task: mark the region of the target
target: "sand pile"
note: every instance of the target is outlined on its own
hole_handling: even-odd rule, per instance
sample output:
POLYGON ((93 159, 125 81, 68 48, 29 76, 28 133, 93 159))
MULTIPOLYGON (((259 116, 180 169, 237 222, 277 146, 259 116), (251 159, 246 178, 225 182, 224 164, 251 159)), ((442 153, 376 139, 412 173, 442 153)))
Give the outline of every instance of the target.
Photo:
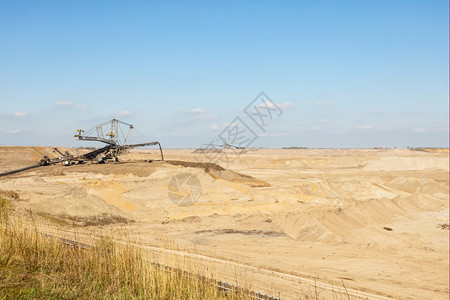
POLYGON ((432 169, 449 170, 449 158, 445 156, 439 156, 435 157, 430 157, 422 158, 418 159, 414 157, 383 157, 380 159, 369 162, 364 168, 364 170, 379 171, 388 171, 411 170, 421 170, 432 169))

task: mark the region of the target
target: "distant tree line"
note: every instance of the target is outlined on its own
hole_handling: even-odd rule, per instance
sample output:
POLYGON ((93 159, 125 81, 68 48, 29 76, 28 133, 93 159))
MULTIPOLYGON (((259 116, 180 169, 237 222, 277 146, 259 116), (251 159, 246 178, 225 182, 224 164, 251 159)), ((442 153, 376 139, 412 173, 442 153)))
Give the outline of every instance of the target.
POLYGON ((292 146, 288 147, 284 147, 281 149, 308 149, 308 147, 303 147, 292 146))

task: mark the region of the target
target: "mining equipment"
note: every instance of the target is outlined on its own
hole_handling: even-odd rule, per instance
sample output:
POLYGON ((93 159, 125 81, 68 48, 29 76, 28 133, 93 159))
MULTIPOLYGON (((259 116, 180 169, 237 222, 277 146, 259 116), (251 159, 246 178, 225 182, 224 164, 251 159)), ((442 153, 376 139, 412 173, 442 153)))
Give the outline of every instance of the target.
POLYGON ((78 140, 102 142, 106 144, 104 147, 96 149, 81 155, 73 155, 67 151, 63 152, 56 148, 52 149, 61 156, 55 158, 51 158, 47 156, 43 156, 37 164, 29 166, 19 169, 1 173, 0 176, 3 176, 16 173, 41 166, 46 166, 56 164, 61 164, 67 166, 89 162, 105 163, 110 162, 119 162, 118 156, 133 148, 158 145, 160 150, 161 158, 164 162, 162 147, 158 141, 135 144, 126 144, 134 127, 130 124, 118 120, 114 117, 112 120, 96 125, 88 131, 78 129, 73 137, 78 140))
POLYGON ((205 149, 246 149, 246 147, 241 147, 243 146, 231 144, 223 140, 221 144, 212 144, 214 143, 206 144, 202 144, 208 147, 205 149))

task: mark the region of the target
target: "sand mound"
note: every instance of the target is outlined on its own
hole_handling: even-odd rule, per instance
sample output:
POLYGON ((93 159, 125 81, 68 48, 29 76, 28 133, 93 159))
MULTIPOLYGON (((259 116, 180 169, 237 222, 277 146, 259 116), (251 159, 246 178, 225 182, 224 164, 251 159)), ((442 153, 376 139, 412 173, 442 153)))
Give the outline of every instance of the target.
POLYGON ((431 194, 444 193, 448 193, 448 183, 446 179, 441 180, 437 180, 428 178, 401 177, 397 177, 387 184, 392 188, 409 193, 426 193, 431 194))
POLYGON ((236 183, 243 184, 247 185, 251 187, 268 187, 271 185, 270 184, 266 182, 252 177, 247 175, 242 174, 229 170, 224 170, 220 171, 216 170, 209 170, 207 173, 216 179, 220 179, 236 183))
POLYGON ((205 172, 215 179, 220 179, 236 183, 243 184, 253 187, 268 187, 271 185, 266 182, 247 175, 242 174, 229 170, 227 170, 220 166, 214 163, 189 162, 183 161, 166 161, 173 165, 179 165, 184 167, 197 168, 204 169, 205 172))
MULTIPOLYGON (((350 235, 354 237, 359 230, 368 226, 379 225, 378 227, 382 228, 382 224, 390 223, 394 216, 402 216, 406 218, 412 218, 412 213, 424 211, 438 211, 444 208, 442 201, 429 196, 417 195, 407 197, 398 197, 394 199, 390 199, 386 198, 367 201, 360 201, 338 208, 332 210, 311 212, 306 213, 300 211, 292 212, 278 219, 277 223, 288 236, 298 240, 313 241, 317 241, 329 243, 335 243, 352 242, 346 237, 350 235)), ((365 236, 361 236, 355 242, 359 240, 363 240, 365 236)))
POLYGON ((390 171, 413 170, 439 169, 449 171, 449 157, 443 156, 439 157, 423 157, 419 158, 413 157, 383 157, 377 160, 372 161, 367 164, 363 169, 373 171, 390 171))

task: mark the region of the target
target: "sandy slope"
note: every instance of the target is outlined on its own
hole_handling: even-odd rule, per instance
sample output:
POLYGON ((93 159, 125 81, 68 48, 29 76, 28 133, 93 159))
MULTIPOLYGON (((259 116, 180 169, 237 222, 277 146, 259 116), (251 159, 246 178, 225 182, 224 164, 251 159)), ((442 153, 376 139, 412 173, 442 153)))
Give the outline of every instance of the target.
MULTIPOLYGON (((60 220, 76 220, 81 223, 88 218, 107 219, 106 216, 117 216, 136 221, 127 225, 129 233, 146 244, 156 244, 172 240, 185 249, 216 257, 319 280, 339 285, 342 281, 348 287, 370 291, 398 298, 425 299, 448 299, 449 263, 448 254, 449 230, 439 225, 448 224, 449 183, 449 153, 420 152, 400 149, 385 150, 347 149, 294 150, 260 149, 237 154, 229 150, 219 155, 204 154, 190 150, 165 150, 166 160, 188 161, 192 164, 160 162, 132 162, 136 160, 159 159, 157 151, 133 151, 123 157, 124 164, 106 165, 48 166, 0 178, 0 194, 14 199, 18 208, 30 208, 34 211, 59 216, 60 220), (201 197, 192 205, 176 205, 169 199, 168 192, 172 191, 171 178, 187 172, 201 183, 201 197), (230 170, 210 169, 198 162, 216 162, 230 170)), ((56 156, 49 148, 2 147, 0 151, 0 170, 8 170, 30 164, 44 154, 56 156)), ((266 288, 269 292, 290 297, 296 294, 268 281, 266 288)), ((188 186, 175 192, 183 194, 191 191, 188 186)), ((119 225, 112 224, 105 227, 112 230, 119 225)))

